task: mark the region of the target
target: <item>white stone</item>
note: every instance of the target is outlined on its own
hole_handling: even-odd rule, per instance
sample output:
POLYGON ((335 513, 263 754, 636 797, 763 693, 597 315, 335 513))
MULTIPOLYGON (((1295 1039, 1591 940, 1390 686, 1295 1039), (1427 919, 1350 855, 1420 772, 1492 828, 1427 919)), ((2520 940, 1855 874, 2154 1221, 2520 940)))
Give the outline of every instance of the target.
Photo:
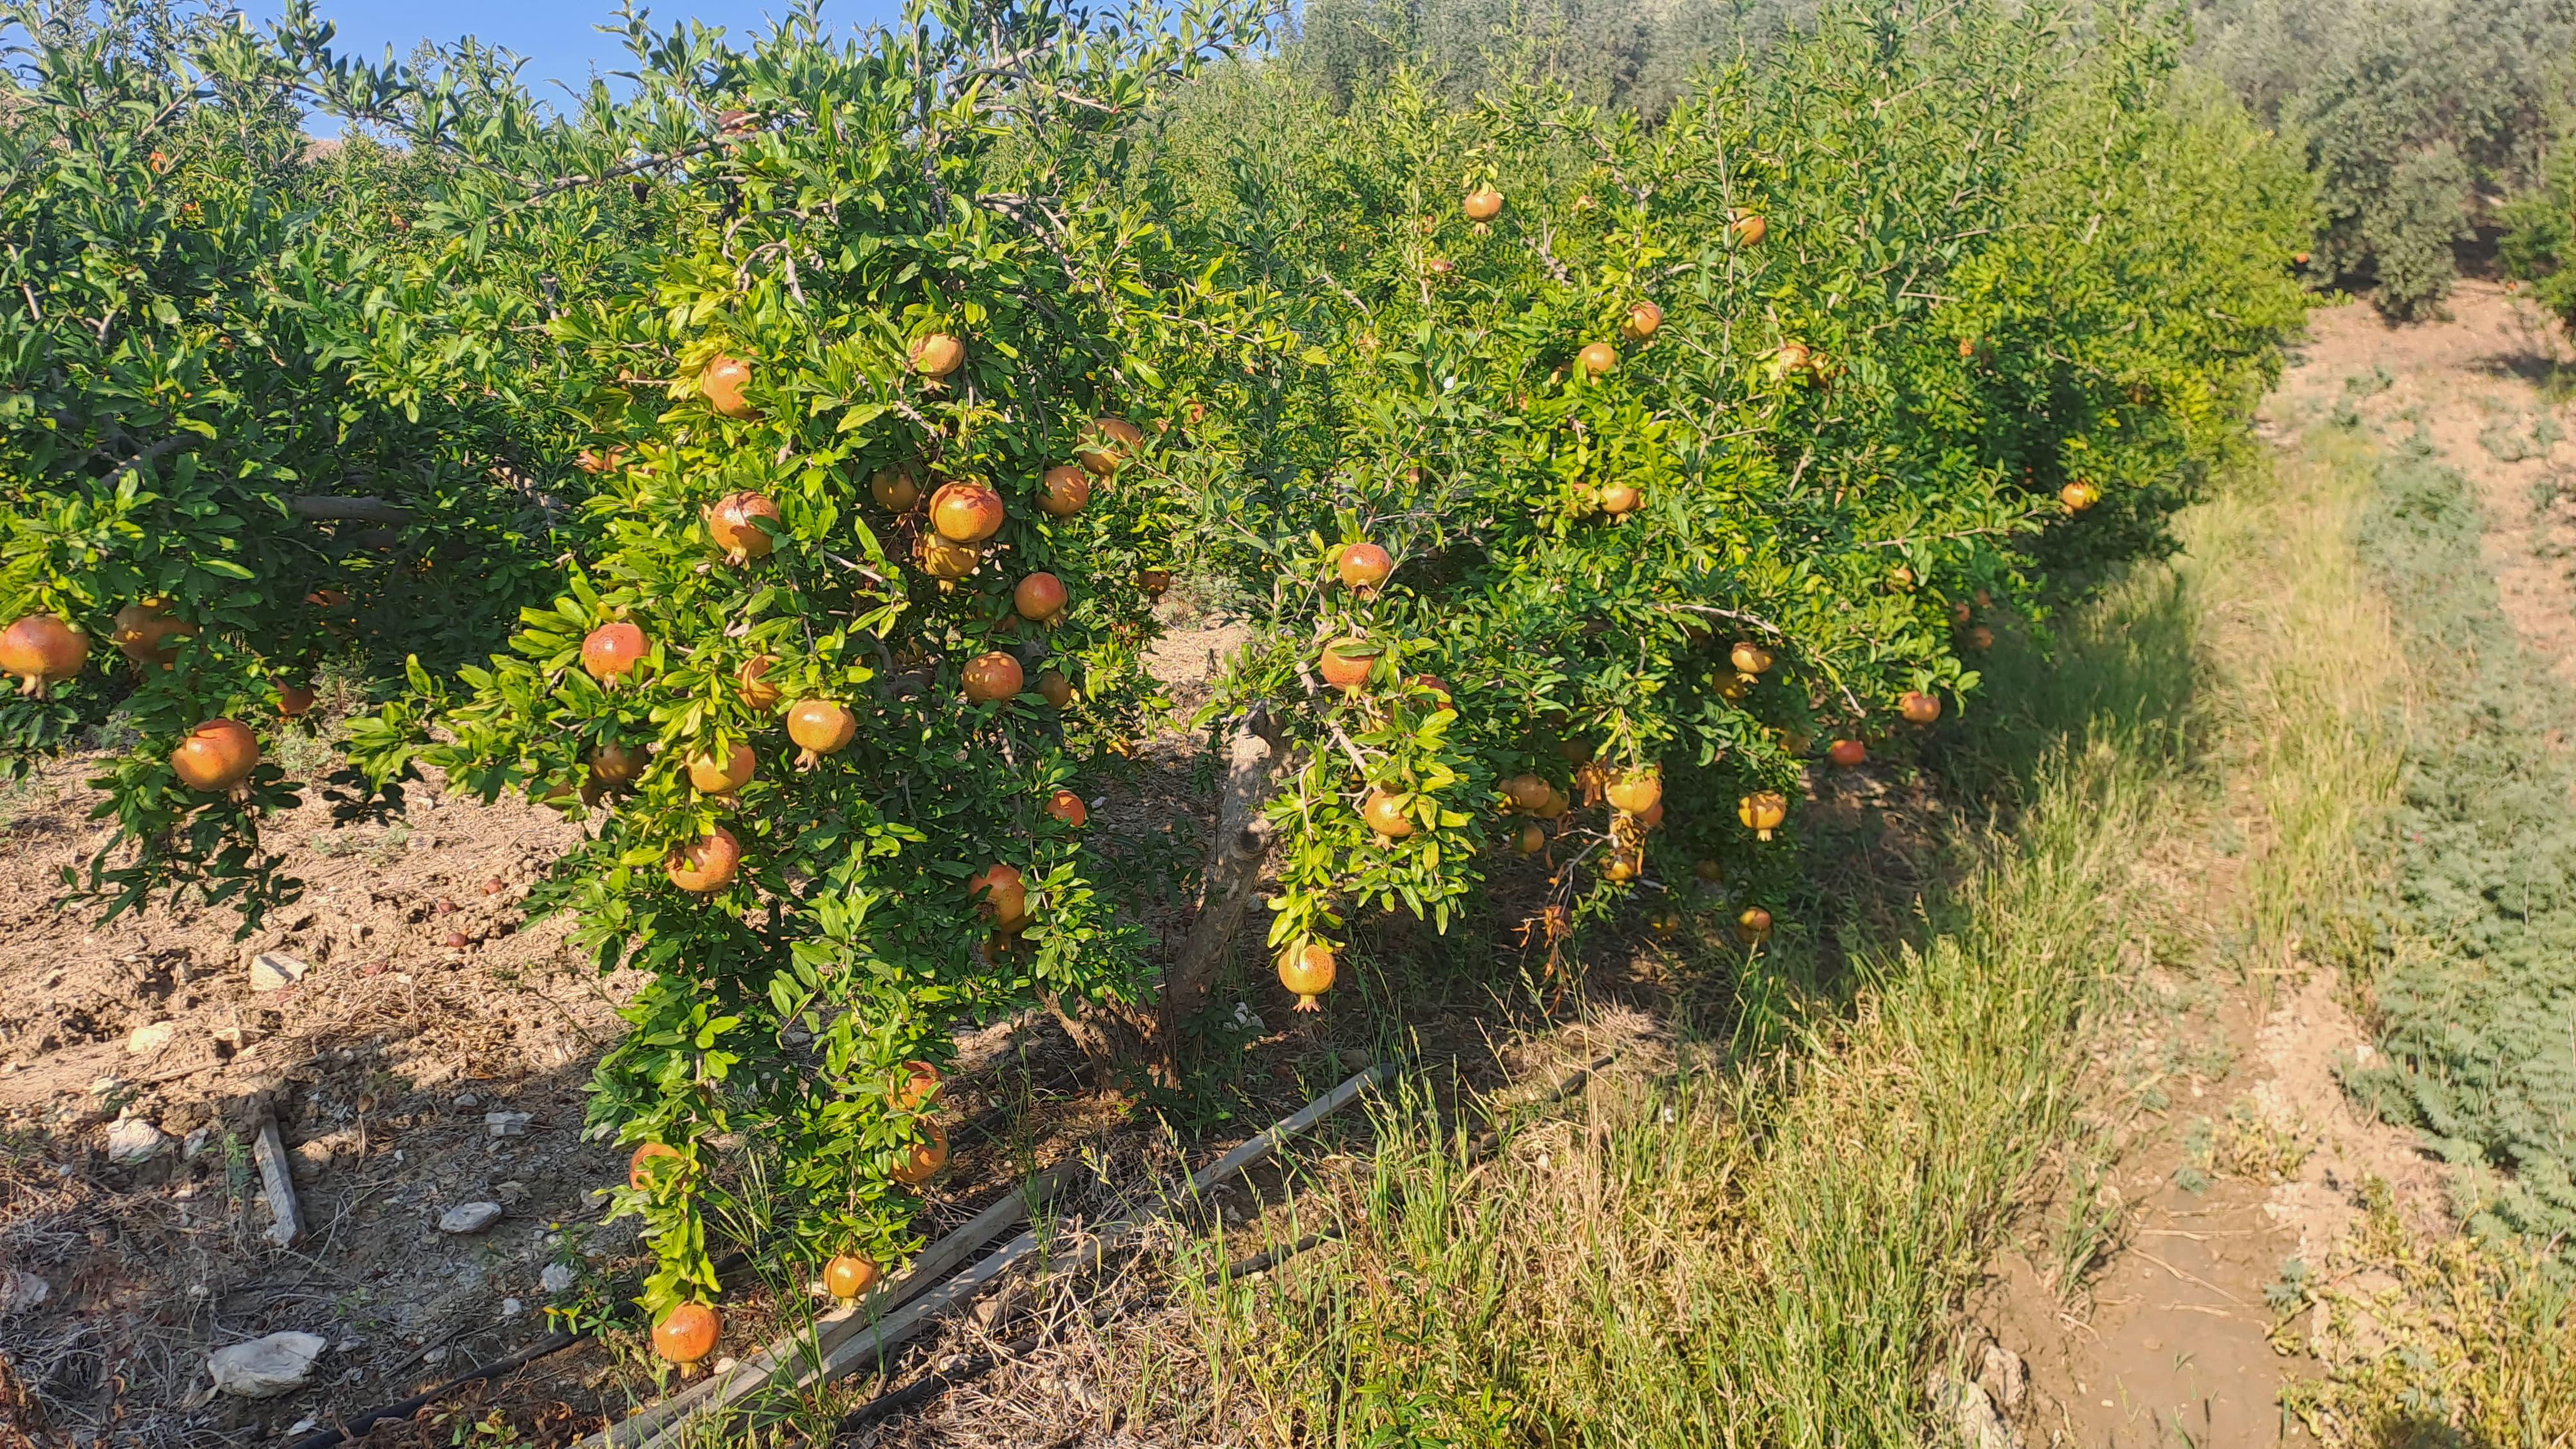
POLYGON ((311 968, 300 958, 283 953, 269 952, 255 956, 250 966, 250 984, 253 992, 273 992, 299 983, 311 968))
POLYGON ((562 1293, 571 1288, 576 1280, 576 1275, 569 1265, 558 1263, 546 1265, 540 1276, 540 1289, 550 1295, 562 1293))
POLYGON ((247 1398, 270 1398, 294 1391, 309 1382, 316 1362, 330 1342, 316 1334, 288 1331, 225 1347, 209 1357, 209 1369, 217 1390, 247 1398))
POLYGON ((118 1119, 108 1130, 106 1149, 108 1160, 117 1165, 130 1166, 151 1160, 169 1148, 169 1138, 152 1123, 136 1116, 118 1119))
POLYGON ((30 1311, 46 1302, 52 1293, 49 1283, 35 1273, 18 1269, 0 1270, 0 1318, 30 1311))
POLYGON ((450 1209, 440 1217, 437 1225, 440 1231, 453 1234, 476 1234, 486 1230, 503 1215, 503 1207, 499 1202, 484 1201, 461 1204, 450 1209))
POLYGON ((503 1298, 500 1309, 502 1319, 511 1319, 521 1315, 525 1311, 522 1301, 515 1297, 503 1298))
POLYGON ((527 1135, 533 1115, 526 1112, 504 1111, 486 1112, 484 1119, 490 1136, 497 1138, 513 1138, 527 1135))
POLYGON ((169 1045, 175 1036, 176 1024, 165 1020, 138 1027, 130 1033, 126 1046, 129 1054, 144 1055, 160 1051, 169 1045))

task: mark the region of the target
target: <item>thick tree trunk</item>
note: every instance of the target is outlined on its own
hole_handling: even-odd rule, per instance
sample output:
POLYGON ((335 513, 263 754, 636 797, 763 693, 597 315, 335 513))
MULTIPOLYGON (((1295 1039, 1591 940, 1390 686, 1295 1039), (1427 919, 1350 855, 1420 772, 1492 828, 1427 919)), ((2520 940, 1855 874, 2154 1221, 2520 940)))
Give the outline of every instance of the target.
POLYGON ((1232 941, 1257 893, 1274 832, 1262 815, 1285 747, 1265 709, 1257 706, 1240 721, 1227 746, 1227 762, 1196 915, 1153 1000, 1133 1005, 1100 1004, 1072 1011, 1059 1001, 1049 1002, 1070 1036, 1096 1064, 1141 1063, 1166 1086, 1177 1082, 1181 1024, 1203 1008, 1232 941))

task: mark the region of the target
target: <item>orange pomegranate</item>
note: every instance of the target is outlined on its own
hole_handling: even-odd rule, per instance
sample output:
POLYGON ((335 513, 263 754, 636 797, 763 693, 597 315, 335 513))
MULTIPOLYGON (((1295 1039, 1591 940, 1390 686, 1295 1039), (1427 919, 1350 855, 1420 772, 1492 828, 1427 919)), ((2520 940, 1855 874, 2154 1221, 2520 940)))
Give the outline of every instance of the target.
POLYGON ((936 1100, 944 1088, 944 1078, 935 1066, 928 1062, 915 1060, 905 1062, 899 1070, 895 1084, 888 1097, 889 1105, 898 1112, 918 1112, 924 1110, 936 1100))
POLYGON ((278 708, 281 715, 290 719, 299 718, 310 712, 317 702, 316 690, 307 685, 285 685, 280 687, 278 708))
POLYGON ((811 770, 825 756, 837 753, 854 739, 857 726, 856 715, 838 702, 820 699, 802 699, 792 706, 788 714, 787 731, 790 739, 801 748, 797 763, 800 769, 811 770))
POLYGON ((1009 653, 991 650, 968 661, 964 667, 962 685, 965 698, 974 703, 995 703, 1009 700, 1021 692, 1025 682, 1021 663, 1009 653))
POLYGON ((1739 641, 1732 646, 1729 657, 1736 669, 1746 674, 1759 675, 1769 670, 1775 662, 1774 656, 1770 650, 1750 641, 1739 641))
POLYGON ((757 491, 738 491, 714 503, 707 512, 706 522, 710 535, 729 561, 738 564, 767 556, 774 550, 777 533, 784 531, 765 525, 779 525, 781 513, 775 502, 757 491))
POLYGON ((1900 715, 1909 722, 1919 725, 1928 725, 1938 720, 1942 711, 1942 704, 1937 696, 1919 691, 1910 691, 1901 698, 1899 708, 1900 715))
POLYGON ((1144 442, 1143 434, 1133 423, 1119 417, 1101 416, 1093 419, 1077 451, 1077 458, 1084 468, 1097 475, 1106 476, 1114 473, 1127 457, 1144 442))
POLYGON ((1772 929, 1772 916, 1767 910, 1760 907, 1748 907, 1738 916, 1737 931, 1739 936, 1747 945, 1758 945, 1766 940, 1772 929))
POLYGON ((932 379, 944 379, 958 370, 964 361, 965 347, 959 338, 944 332, 934 332, 923 336, 911 344, 908 354, 909 364, 915 372, 932 379))
POLYGON ((1632 485, 1624 483, 1602 485, 1598 492, 1598 504, 1602 512, 1614 517, 1622 516, 1635 510, 1642 502, 1641 491, 1632 485))
POLYGON ((961 579, 974 571, 980 559, 979 549, 971 545, 957 543, 933 531, 925 534, 918 541, 918 555, 925 572, 945 582, 961 579))
POLYGON ((690 894, 705 895, 721 890, 735 878, 741 857, 740 845, 735 836, 723 826, 715 826, 709 833, 668 852, 665 861, 666 877, 679 889, 690 894))
POLYGON ((638 1191, 646 1190, 654 1170, 647 1165, 657 1159, 681 1159, 683 1155, 675 1148, 657 1141, 647 1141, 638 1145, 630 1157, 628 1176, 629 1186, 638 1191))
POLYGON ((1739 802, 1739 820, 1746 828, 1754 830, 1759 840, 1770 841, 1774 829, 1784 823, 1787 805, 1785 797, 1778 792, 1763 791, 1745 795, 1739 802))
POLYGON ((1034 685, 1036 691, 1051 709, 1060 710, 1067 708, 1073 699, 1074 688, 1070 679, 1058 670, 1050 668, 1040 672, 1034 685))
POLYGON ((1070 789, 1058 788, 1051 793, 1045 811, 1052 818, 1071 827, 1080 828, 1087 823, 1087 808, 1079 795, 1070 789))
POLYGON ((1739 210, 1731 213, 1729 233, 1739 246, 1749 247, 1760 244, 1767 237, 1767 220, 1762 214, 1739 210))
POLYGON ((748 744, 736 743, 722 760, 709 753, 700 753, 690 758, 687 768, 692 787, 702 794, 723 795, 732 794, 751 779, 756 769, 756 756, 748 744))
POLYGON ((943 1129, 937 1123, 925 1123, 923 1127, 925 1139, 911 1145, 903 1162, 892 1174, 895 1181, 907 1187, 916 1187, 930 1179, 946 1164, 950 1152, 943 1129))
POLYGON ((121 608, 114 617, 111 641, 138 669, 147 666, 170 667, 176 656, 175 640, 192 637, 200 633, 197 624, 171 615, 172 604, 167 599, 153 598, 121 608))
POLYGON ((1069 602, 1069 593, 1061 580, 1052 572, 1038 572, 1023 578, 1014 588, 1014 608, 1023 619, 1052 622, 1059 617, 1069 602))
POLYGON ((783 691, 767 678, 770 668, 778 662, 776 656, 763 654, 747 661, 741 666, 736 676, 739 696, 745 707, 753 712, 765 714, 775 709, 783 697, 783 691))
POLYGON ((56 615, 38 614, 21 617, 0 633, 0 671, 21 680, 21 694, 42 698, 50 685, 76 677, 84 666, 89 640, 84 633, 56 615))
POLYGON ((1523 773, 1504 780, 1501 787, 1514 807, 1535 812, 1553 796, 1553 786, 1542 777, 1529 773, 1523 773))
POLYGON ((1827 752, 1829 761, 1837 767, 1852 768, 1866 763, 1869 757, 1865 743, 1856 739, 1838 739, 1831 742, 1827 752))
POLYGON ((1606 342, 1594 342, 1584 346, 1579 352, 1576 359, 1578 367, 1589 376, 1598 377, 1615 370, 1619 363, 1617 350, 1606 342))
POLYGON ((645 635, 635 623, 620 620, 603 625, 589 632, 580 649, 581 664, 585 671, 602 682, 630 675, 639 667, 648 647, 645 635))
POLYGON ((908 513, 921 502, 922 490, 913 465, 905 464, 878 470, 871 477, 870 492, 873 499, 881 506, 896 514, 908 513))
POLYGON ((1968 650, 1980 652, 1990 649, 1994 645, 1995 637, 1990 627, 1980 624, 1969 627, 1962 638, 1968 650))
POLYGON ((1565 792, 1551 785, 1547 800, 1532 811, 1542 820, 1554 820, 1565 814, 1571 807, 1571 800, 1565 792))
POLYGON ((1631 306, 1622 325, 1623 334, 1631 340, 1641 342, 1653 336, 1661 328, 1663 313, 1658 305, 1650 301, 1639 301, 1631 306))
POLYGON ((685 1368, 698 1363, 713 1351, 721 1330, 720 1317, 714 1309, 698 1302, 683 1302, 675 1306, 655 1324, 652 1334, 653 1347, 659 1357, 685 1368))
POLYGON ((1604 794, 1614 807, 1632 814, 1642 814, 1656 805, 1661 799, 1660 771, 1652 766, 1624 770, 1608 783, 1604 794))
POLYGON ((1665 804, 1659 800, 1645 810, 1634 817, 1644 829, 1650 831, 1660 829, 1665 817, 1665 804))
POLYGON ((1406 813, 1411 796, 1374 790, 1365 799, 1361 811, 1364 823, 1377 835, 1390 840, 1403 839, 1414 833, 1415 825, 1406 813))
POLYGON ((1365 688, 1380 652, 1378 648, 1361 639, 1347 637, 1328 644, 1319 655, 1318 669, 1327 684, 1353 693, 1365 688))
POLYGON ((1385 549, 1373 543, 1361 542, 1343 547, 1335 564, 1335 572, 1344 586, 1365 596, 1374 592, 1390 574, 1393 566, 1391 557, 1385 549))
POLYGON ((740 420, 754 417, 757 411, 744 392, 751 378, 751 368, 745 360, 720 354, 710 362, 699 378, 699 390, 714 411, 727 418, 740 420))
POLYGON ((1302 1012, 1321 1011, 1319 997, 1334 985, 1337 975, 1334 952, 1319 943, 1284 952, 1277 960, 1277 973, 1283 987, 1298 997, 1295 1009, 1302 1012))
POLYGON ((943 537, 958 544, 976 544, 992 537, 1000 530, 1006 516, 1002 497, 994 490, 980 483, 952 482, 942 486, 931 498, 932 527, 943 537))
POLYGON ((1139 571, 1136 577, 1139 589, 1151 600, 1157 600, 1170 588, 1174 577, 1169 571, 1160 569, 1145 569, 1139 571))
POLYGON ((248 778, 261 759, 255 737, 247 727, 229 718, 218 718, 196 725, 169 757, 172 768, 190 789, 212 793, 230 791, 248 778))
POLYGON ((1084 468, 1074 465, 1058 465, 1047 469, 1042 476, 1039 504, 1041 510, 1052 516, 1069 517, 1080 513, 1087 506, 1092 490, 1091 476, 1084 468))
POLYGON ((1614 850, 1602 870, 1603 878, 1615 883, 1622 883, 1635 879, 1644 872, 1643 851, 1633 848, 1614 850))
POLYGON ((833 1298, 844 1301, 853 1300, 868 1292, 882 1277, 881 1268, 872 1258, 854 1254, 839 1254, 828 1261, 822 1277, 826 1290, 833 1298))
POLYGON ((1018 867, 995 863, 969 880, 970 896, 976 900, 978 910, 994 923, 997 929, 1006 933, 1015 932, 1024 927, 1029 919, 1025 879, 1018 867))
POLYGON ((1515 850, 1522 856, 1534 856, 1544 849, 1547 839, 1545 828, 1534 822, 1523 824, 1514 841, 1515 850))
POLYGON ((1466 195, 1462 204, 1462 210, 1470 220, 1478 222, 1489 222, 1501 212, 1505 201, 1501 193, 1488 184, 1477 188, 1466 195))
POLYGON ((639 778, 650 760, 646 748, 615 742, 600 744, 591 751, 588 762, 591 777, 598 784, 609 787, 624 786, 639 778))
POLYGON ((2068 512, 2079 514, 2088 510, 2100 499, 2100 489, 2088 480, 2077 479, 2067 482, 2059 491, 2060 500, 2068 512))

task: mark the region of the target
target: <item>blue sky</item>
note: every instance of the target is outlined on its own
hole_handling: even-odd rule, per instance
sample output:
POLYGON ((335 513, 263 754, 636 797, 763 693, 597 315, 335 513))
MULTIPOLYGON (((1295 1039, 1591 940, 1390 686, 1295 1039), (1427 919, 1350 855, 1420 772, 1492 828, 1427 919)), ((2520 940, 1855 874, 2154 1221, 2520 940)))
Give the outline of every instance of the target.
MULTIPOLYGON (((388 45, 402 58, 423 38, 446 42, 470 34, 487 43, 508 49, 529 60, 521 75, 540 93, 561 94, 543 83, 557 79, 580 85, 596 70, 613 71, 628 63, 622 41, 593 29, 611 17, 614 0, 442 0, 428 5, 409 0, 317 0, 317 12, 338 27, 336 47, 378 60, 388 45)), ((743 40, 789 10, 789 0, 689 0, 678 4, 648 4, 652 24, 663 31, 692 16, 726 28, 731 36, 743 40)), ((826 0, 822 12, 826 24, 843 31, 889 22, 900 13, 901 0, 826 0)), ((252 17, 264 21, 275 18, 281 7, 273 0, 244 0, 252 17)))

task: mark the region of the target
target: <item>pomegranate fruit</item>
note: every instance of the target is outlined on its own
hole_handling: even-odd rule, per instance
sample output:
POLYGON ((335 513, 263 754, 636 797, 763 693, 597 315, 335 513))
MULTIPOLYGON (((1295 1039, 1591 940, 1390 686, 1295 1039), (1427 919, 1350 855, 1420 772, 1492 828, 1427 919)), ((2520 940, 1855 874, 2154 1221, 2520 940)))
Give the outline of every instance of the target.
POLYGON ((244 782, 260 762, 260 750, 250 729, 230 718, 217 718, 196 725, 169 757, 172 768, 190 789, 211 793, 227 792, 244 782))
POLYGON ((1045 809, 1050 817, 1071 827, 1080 828, 1087 823, 1087 808, 1079 795, 1070 789, 1058 788, 1051 793, 1045 809))
POLYGON ((1160 569, 1145 569, 1138 572, 1136 578, 1139 589, 1151 600, 1158 600, 1171 586, 1174 578, 1169 571, 1160 569))
POLYGON ((1523 825, 1516 835, 1514 845, 1519 854, 1526 857, 1535 855, 1545 848, 1547 837, 1545 828, 1534 822, 1523 825))
POLYGON ((1623 883, 1637 878, 1643 871, 1643 850, 1632 848, 1614 850, 1603 868, 1603 878, 1615 883, 1623 883))
POLYGON ((153 598, 121 608, 114 617, 111 641, 138 669, 148 666, 167 668, 175 661, 175 640, 196 636, 198 625, 171 615, 172 604, 166 599, 153 598))
POLYGON ((908 513, 917 506, 922 496, 920 484, 913 467, 907 464, 878 470, 871 476, 870 495, 881 506, 896 514, 908 513))
POLYGON ((1040 672, 1033 687, 1050 708, 1061 711, 1070 705, 1075 689, 1069 678, 1059 671, 1051 668, 1040 672))
POLYGON ((727 418, 740 420, 755 417, 756 411, 745 391, 751 378, 751 368, 745 360, 720 354, 710 362, 699 378, 699 390, 714 411, 727 418))
POLYGON ((2097 486, 2089 481, 2080 479, 2067 482, 2059 491, 2060 500, 2069 512, 2079 514, 2088 510, 2099 501, 2100 492, 2097 486))
POLYGON ((1990 627, 1981 624, 1972 626, 1964 633, 1963 640, 1965 646, 1971 651, 1982 652, 1992 647, 1995 637, 1990 627))
POLYGON ((1571 800, 1565 792, 1551 785, 1547 800, 1533 811, 1541 820, 1554 820, 1565 814, 1571 807, 1571 800))
POLYGON ((929 1062, 914 1060, 903 1063, 888 1098, 889 1105, 898 1112, 918 1112, 924 1110, 937 1099, 944 1087, 944 1078, 935 1066, 929 1062))
POLYGON ((1283 953, 1277 960, 1277 973, 1283 987, 1298 997, 1294 1010, 1312 1012, 1321 1010, 1320 996, 1334 985, 1337 974, 1334 953, 1327 947, 1317 943, 1283 953))
POLYGON ((1114 416, 1101 416, 1093 419, 1077 451, 1077 460, 1090 472, 1104 477, 1114 473, 1127 457, 1143 444, 1143 433, 1131 422, 1114 416))
POLYGON ((1737 918, 1737 931, 1739 936, 1747 945, 1757 945, 1766 940, 1772 929, 1772 917, 1768 911, 1760 907, 1747 907, 1737 918))
POLYGON ((741 857, 740 843, 727 828, 716 825, 708 834, 670 851, 665 858, 665 874, 674 886, 689 894, 706 895, 721 890, 735 879, 741 857))
POLYGON ((1622 326, 1623 334, 1631 340, 1641 342, 1652 337, 1661 327, 1663 314, 1658 305, 1650 301, 1639 301, 1630 307, 1622 326))
POLYGON ((1579 367, 1587 374, 1594 377, 1602 376, 1616 369, 1620 360, 1616 349, 1606 342, 1595 342, 1585 345, 1579 352, 1576 360, 1579 367))
POLYGON ((778 662, 776 656, 763 654, 745 662, 736 675, 739 696, 745 707, 755 713, 765 714, 774 710, 783 698, 783 691, 767 678, 770 668, 778 662))
POLYGON ((1006 933, 1016 932, 1028 923, 1027 889, 1022 872, 1017 867, 995 863, 968 881, 971 898, 975 899, 979 911, 994 923, 996 929, 1006 933))
POLYGON ((317 696, 313 687, 302 685, 280 686, 278 707, 281 715, 289 719, 300 718, 311 710, 317 702, 317 696))
POLYGON ((1531 773, 1523 773, 1509 778, 1502 782, 1502 788, 1514 807, 1535 812, 1553 796, 1553 786, 1543 778, 1531 773))
POLYGON ((1730 660, 1738 671, 1749 674, 1758 675, 1767 672, 1773 665, 1776 659, 1770 650, 1750 641, 1739 641, 1733 645, 1730 651, 1730 660))
POLYGON ((833 1298, 844 1301, 855 1299, 869 1291, 882 1277, 881 1269, 873 1259, 853 1254, 839 1254, 828 1261, 822 1277, 826 1290, 833 1298))
POLYGON ((84 664, 89 642, 85 634, 61 618, 47 613, 20 617, 0 633, 0 672, 20 678, 22 694, 42 698, 49 686, 78 676, 84 664))
POLYGON ((1647 766, 1622 771, 1609 782, 1604 792, 1612 807, 1634 814, 1642 814, 1656 805, 1661 799, 1660 773, 1655 767, 1647 766))
POLYGON ((1489 222, 1500 213, 1505 203, 1501 193, 1488 184, 1469 192, 1463 200, 1462 210, 1470 220, 1478 222, 1489 222))
POLYGON ((937 1123, 925 1123, 923 1127, 925 1139, 911 1145, 903 1162, 892 1174, 895 1181, 907 1187, 916 1187, 930 1179, 946 1164, 949 1154, 948 1143, 943 1129, 937 1123))
POLYGON ((696 1302, 683 1302, 675 1306, 655 1324, 652 1334, 654 1350, 663 1359, 684 1367, 696 1364, 712 1352, 720 1334, 720 1317, 714 1309, 696 1302))
POLYGON ((918 543, 918 555, 924 571, 936 579, 951 581, 963 578, 975 570, 980 558, 979 550, 971 545, 959 544, 934 532, 923 535, 918 543))
POLYGON ((1603 485, 1598 492, 1597 501, 1601 511, 1614 517, 1622 516, 1636 509, 1642 502, 1641 492, 1634 486, 1623 483, 1603 485))
POLYGON ((1702 858, 1695 861, 1693 867, 1693 874, 1700 882, 1708 884, 1717 884, 1722 878, 1722 868, 1716 860, 1709 858, 1702 858))
POLYGON ((1391 573, 1393 564, 1391 557, 1385 549, 1372 543, 1360 542, 1343 547, 1335 564, 1336 574, 1344 586, 1364 596, 1374 592, 1391 573))
POLYGON ((1732 213, 1728 232, 1738 245, 1748 247, 1760 244, 1767 237, 1767 220, 1763 215, 1739 210, 1732 213))
POLYGON ((756 769, 756 756, 748 744, 736 743, 722 760, 709 753, 696 754, 688 761, 688 773, 693 788, 704 795, 730 795, 753 777, 756 769))
POLYGON ((837 753, 854 739, 857 726, 856 716, 840 703, 819 699, 803 699, 792 706, 788 714, 787 731, 790 739, 801 748, 797 763, 800 769, 811 770, 825 756, 837 753))
POLYGON ((1327 684, 1354 693, 1366 687, 1381 650, 1364 640, 1346 637, 1328 644, 1319 655, 1318 669, 1327 684))
POLYGON ((785 530, 768 526, 781 524, 781 512, 773 500, 755 491, 736 491, 712 505, 705 516, 710 535, 731 563, 740 564, 768 556, 774 550, 777 534, 785 530))
POLYGON ((615 787, 630 784, 642 775, 649 761, 647 749, 610 741, 591 750, 588 762, 590 775, 600 786, 615 787))
POLYGON ((1785 821, 1787 801, 1779 792, 1763 791, 1746 795, 1739 800, 1739 821, 1747 828, 1755 831, 1758 839, 1768 842, 1772 837, 1772 832, 1785 821))
POLYGON ((1361 813, 1364 823, 1377 835, 1390 840, 1403 839, 1414 833, 1415 824, 1407 815, 1410 796, 1373 790, 1363 802, 1361 813))
POLYGON ((1005 519, 1005 508, 1001 495, 979 482, 950 482, 933 494, 930 507, 933 527, 942 537, 960 544, 976 544, 990 538, 999 531, 1005 519))
POLYGON ((1069 517, 1080 513, 1087 506, 1092 490, 1091 476, 1084 468, 1074 465, 1059 465, 1047 469, 1042 476, 1039 504, 1041 510, 1052 516, 1069 517))
POLYGON ((1919 725, 1928 725, 1938 720, 1942 711, 1942 703, 1937 696, 1919 691, 1910 691, 1901 698, 1899 708, 1900 715, 1909 722, 1919 725))
POLYGON ((1010 700, 1022 691, 1024 680, 1022 666, 1016 658, 1005 652, 991 651, 969 660, 964 667, 962 685, 965 698, 973 703, 995 703, 1010 700))
POLYGON ((964 343, 954 335, 935 331, 912 342, 908 355, 909 364, 915 372, 932 379, 943 379, 956 372, 963 363, 965 352, 964 343))
POLYGON ((642 630, 632 622, 615 621, 594 629, 584 638, 580 656, 583 669, 602 682, 630 675, 639 667, 648 646, 642 630))
POLYGON ((638 1191, 646 1190, 654 1170, 648 1165, 656 1159, 681 1159, 683 1155, 675 1148, 657 1141, 647 1141, 638 1145, 630 1157, 628 1176, 629 1186, 638 1191))
POLYGON ((1865 743, 1856 739, 1837 739, 1830 743, 1827 753, 1829 761, 1837 767, 1850 768, 1859 766, 1867 762, 1869 756, 1865 743))
POLYGON ((1013 598, 1015 611, 1024 619, 1041 622, 1051 622, 1059 616, 1069 603, 1069 593, 1061 580, 1052 572, 1038 572, 1021 579, 1014 589, 1013 598))

